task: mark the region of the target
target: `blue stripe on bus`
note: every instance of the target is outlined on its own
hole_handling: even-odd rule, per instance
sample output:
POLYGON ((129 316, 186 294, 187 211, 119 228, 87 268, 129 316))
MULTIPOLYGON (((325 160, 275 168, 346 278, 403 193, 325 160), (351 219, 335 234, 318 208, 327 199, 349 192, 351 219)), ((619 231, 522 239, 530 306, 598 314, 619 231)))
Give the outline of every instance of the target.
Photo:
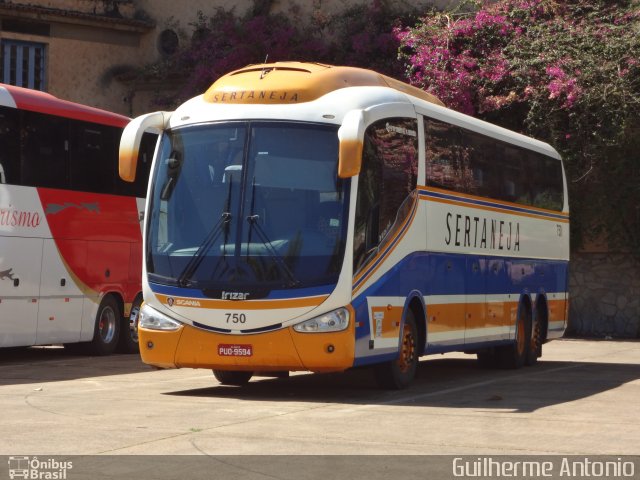
POLYGON ((195 327, 215 332, 220 333, 231 333, 232 329, 224 329, 210 326, 194 321, 193 324, 195 327))
POLYGON ((410 291, 417 290, 426 295, 442 295, 517 294, 527 291, 535 293, 541 290, 547 292, 559 292, 566 291, 566 277, 568 261, 518 258, 437 253, 416 252, 409 255, 395 265, 378 280, 355 298, 354 302, 369 296, 406 296, 410 291), (478 271, 474 270, 474 264, 481 264, 478 271))
MULTIPOLYGON (((564 292, 568 291, 567 278, 568 261, 524 259, 508 257, 474 256, 458 254, 416 252, 409 255, 395 265, 378 280, 356 296, 352 302, 358 324, 356 331, 356 344, 366 345, 371 337, 367 297, 406 297, 412 292, 419 291, 422 296, 443 295, 513 295, 516 300, 524 293, 564 292), (474 271, 474 263, 482 264, 480 269, 474 271)), ((455 345, 440 348, 444 351, 459 351, 463 341, 455 345)), ((371 357, 357 358, 355 365, 370 363, 371 357)))
MULTIPOLYGON (((331 284, 315 287, 311 287, 298 289, 282 290, 274 290, 270 292, 268 296, 258 300, 281 300, 320 296, 325 295, 329 295, 335 288, 335 284, 331 284)), ((178 287, 149 282, 150 287, 153 293, 170 296, 206 299, 212 299, 203 294, 202 290, 198 289, 178 287)))
POLYGON ((484 206, 493 208, 497 208, 510 211, 546 217, 554 219, 566 220, 568 216, 561 214, 556 214, 548 212, 509 205, 482 200, 470 198, 437 192, 425 190, 420 190, 419 193, 422 196, 452 200, 473 205, 484 206))
POLYGON ((358 275, 359 277, 353 286, 353 290, 357 291, 360 287, 378 267, 382 263, 403 237, 405 233, 409 228, 417 211, 418 202, 415 202, 409 219, 405 223, 400 231, 395 236, 392 241, 387 244, 381 253, 377 253, 377 258, 363 273, 358 275))

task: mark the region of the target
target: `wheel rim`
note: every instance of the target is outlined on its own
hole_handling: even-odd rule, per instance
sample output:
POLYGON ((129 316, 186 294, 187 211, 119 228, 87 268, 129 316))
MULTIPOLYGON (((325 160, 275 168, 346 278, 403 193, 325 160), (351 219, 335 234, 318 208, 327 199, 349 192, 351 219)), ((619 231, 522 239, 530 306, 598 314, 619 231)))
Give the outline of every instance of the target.
POLYGON ((524 318, 521 314, 518 319, 517 332, 517 351, 519 355, 523 355, 526 347, 526 340, 525 323, 524 318))
POLYGON ((411 328, 405 326, 399 360, 398 361, 398 365, 401 372, 405 373, 411 369, 414 363, 415 359, 415 339, 411 328))
POLYGON ((101 338, 103 342, 108 344, 112 342, 115 335, 116 327, 116 315, 111 307, 105 307, 101 312, 98 324, 98 331, 101 338))
POLYGON ((538 321, 536 321, 533 326, 530 344, 530 348, 533 353, 537 353, 538 345, 539 347, 540 337, 540 326, 538 321))
POLYGON ((129 333, 132 341, 138 343, 138 332, 137 328, 139 311, 139 307, 133 307, 130 314, 129 321, 129 333))

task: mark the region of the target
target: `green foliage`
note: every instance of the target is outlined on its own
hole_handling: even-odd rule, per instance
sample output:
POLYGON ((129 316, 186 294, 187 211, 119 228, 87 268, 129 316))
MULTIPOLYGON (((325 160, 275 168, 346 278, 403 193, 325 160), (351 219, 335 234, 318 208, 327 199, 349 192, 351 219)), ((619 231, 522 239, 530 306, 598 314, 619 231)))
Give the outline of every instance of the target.
POLYGON ((572 211, 572 236, 575 247, 590 239, 607 240, 610 247, 640 253, 640 157, 638 153, 640 126, 640 7, 638 1, 610 0, 501 0, 496 2, 479 2, 475 11, 462 14, 458 11, 444 12, 424 18, 416 27, 395 30, 402 44, 401 55, 411 82, 439 95, 451 106, 464 112, 547 141, 560 151, 566 162, 572 211))
MULTIPOLYGON (((243 15, 237 15, 234 9, 228 10, 219 7, 210 17, 199 11, 196 20, 191 24, 193 35, 176 55, 145 68, 145 74, 150 74, 157 78, 166 78, 179 72, 184 80, 181 89, 175 94, 158 100, 162 105, 174 105, 202 92, 221 75, 250 64, 292 60, 365 67, 374 69, 391 76, 402 77, 402 64, 397 61, 398 41, 393 32, 393 27, 400 22, 384 0, 356 5, 334 15, 319 9, 313 9, 311 18, 301 18, 300 8, 293 3, 287 15, 271 13, 271 0, 254 0, 253 6, 243 15)), ((402 20, 409 21, 406 15, 402 20)))
POLYGON ((271 14, 271 0, 257 0, 245 15, 237 15, 234 10, 218 9, 211 17, 201 13, 192 25, 195 33, 177 54, 144 70, 156 78, 182 78, 178 93, 162 100, 171 106, 202 92, 221 75, 249 64, 287 60, 313 61, 370 68, 397 78, 408 78, 411 83, 439 96, 449 107, 550 142, 565 157, 571 205, 573 247, 590 239, 607 240, 611 247, 640 253, 640 31, 640 0, 529 0, 465 1, 447 12, 430 12, 418 21, 410 15, 400 19, 385 0, 366 2, 332 14, 314 7, 310 18, 301 18, 301 11, 294 4, 287 14, 271 14))

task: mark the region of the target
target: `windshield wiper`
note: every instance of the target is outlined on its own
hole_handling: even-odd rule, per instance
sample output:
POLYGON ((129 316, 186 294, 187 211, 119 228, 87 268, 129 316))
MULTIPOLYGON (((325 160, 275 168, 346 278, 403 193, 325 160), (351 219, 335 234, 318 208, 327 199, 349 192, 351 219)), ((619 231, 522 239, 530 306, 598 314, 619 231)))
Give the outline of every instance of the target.
POLYGON ((179 276, 177 280, 178 285, 182 287, 186 287, 190 278, 192 277, 199 267, 203 260, 205 255, 215 243, 221 232, 224 228, 225 234, 225 244, 227 239, 229 228, 229 224, 232 218, 230 211, 232 176, 230 176, 225 209, 217 223, 211 229, 201 243, 198 248, 185 267, 179 276))
POLYGON ((260 241, 274 261, 276 265, 288 278, 289 282, 288 287, 294 287, 300 285, 301 282, 297 279, 282 257, 278 254, 268 236, 258 222, 260 216, 254 213, 255 189, 255 176, 252 181, 252 194, 250 215, 246 217, 246 219, 250 226, 249 225, 247 248, 247 256, 248 256, 251 243, 251 236, 254 225, 260 241))
POLYGON ((232 217, 229 212, 223 212, 219 220, 209 232, 187 264, 179 276, 177 282, 179 286, 186 287, 190 279, 199 267, 203 260, 205 255, 215 243, 224 227, 228 225, 232 217))

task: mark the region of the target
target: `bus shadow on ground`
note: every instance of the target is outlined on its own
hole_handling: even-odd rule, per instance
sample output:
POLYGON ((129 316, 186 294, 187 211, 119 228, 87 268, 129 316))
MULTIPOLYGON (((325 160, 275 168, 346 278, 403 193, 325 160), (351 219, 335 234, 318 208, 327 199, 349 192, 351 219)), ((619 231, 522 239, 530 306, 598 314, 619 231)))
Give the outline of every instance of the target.
POLYGON ((142 363, 138 354, 125 355, 114 355, 99 357, 70 353, 61 346, 48 346, 46 347, 14 347, 0 349, 0 386, 64 381, 85 378, 127 374, 150 371, 150 367, 142 363))
POLYGON ((515 370, 483 369, 472 359, 443 359, 426 359, 420 362, 416 378, 409 389, 398 391, 387 391, 377 388, 372 372, 368 369, 356 369, 340 374, 317 374, 297 375, 282 379, 254 377, 250 383, 242 387, 217 385, 205 388, 166 392, 167 396, 238 399, 244 401, 275 401, 328 403, 362 405, 432 407, 441 407, 479 410, 528 413, 547 407, 574 401, 613 390, 627 383, 640 379, 640 367, 635 364, 622 364, 556 361, 541 361, 536 366, 515 370))

